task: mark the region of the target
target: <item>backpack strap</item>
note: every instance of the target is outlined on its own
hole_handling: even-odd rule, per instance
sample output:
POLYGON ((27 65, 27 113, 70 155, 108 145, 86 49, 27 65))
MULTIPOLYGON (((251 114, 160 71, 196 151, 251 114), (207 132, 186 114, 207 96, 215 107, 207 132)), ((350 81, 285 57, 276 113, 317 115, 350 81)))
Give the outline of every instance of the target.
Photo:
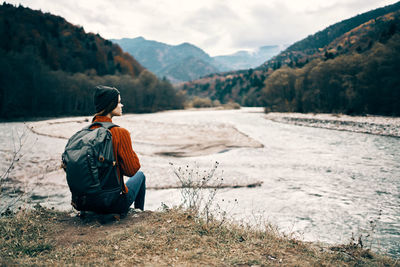
MULTIPOLYGON (((106 128, 109 130, 114 127, 119 127, 119 125, 117 125, 111 122, 94 122, 87 127, 89 129, 90 129, 94 126, 98 126, 106 128)), ((118 167, 118 159, 119 158, 115 158, 115 163, 114 168, 115 174, 120 184, 124 184, 122 179, 122 183, 120 180, 117 169, 118 167)), ((105 180, 100 183, 101 187, 103 187, 106 181, 106 179, 103 179, 105 180)), ((123 192, 122 186, 124 185, 121 185, 121 191, 123 192)), ((118 157, 118 151, 117 153, 117 157, 118 157)))
POLYGON ((119 126, 111 122, 95 122, 88 126, 88 129, 91 129, 92 127, 97 125, 108 129, 109 130, 114 127, 119 127, 119 126))
MULTIPOLYGON (((121 178, 118 174, 118 170, 117 170, 119 165, 118 158, 118 150, 116 151, 115 166, 115 170, 118 181, 121 187, 121 192, 125 194, 127 193, 127 191, 126 186, 124 182, 123 175, 121 175, 121 178)), ((106 128, 109 130, 114 127, 119 127, 119 126, 110 122, 94 122, 90 127, 97 124, 101 125, 101 126, 106 128)))

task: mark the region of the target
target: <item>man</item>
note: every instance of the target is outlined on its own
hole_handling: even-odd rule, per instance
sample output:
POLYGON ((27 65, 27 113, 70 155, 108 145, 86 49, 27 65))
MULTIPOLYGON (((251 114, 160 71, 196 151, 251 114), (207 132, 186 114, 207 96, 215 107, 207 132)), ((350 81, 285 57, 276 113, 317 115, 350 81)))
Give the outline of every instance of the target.
MULTIPOLYGON (((145 176, 140 170, 140 163, 138 157, 132 148, 132 145, 129 131, 121 127, 112 127, 110 131, 112 135, 112 140, 114 156, 117 166, 117 171, 118 177, 122 185, 122 192, 119 203, 120 207, 115 207, 115 212, 127 209, 134 203, 134 208, 144 210, 145 195, 146 191, 145 176), (123 176, 127 176, 130 177, 125 185, 123 176)), ((92 121, 95 122, 112 122, 112 118, 115 116, 122 116, 122 109, 123 105, 121 102, 120 92, 116 88, 100 85, 95 88, 94 98, 94 102, 96 113, 92 121)), ((93 126, 93 128, 97 127, 101 126, 93 126)))

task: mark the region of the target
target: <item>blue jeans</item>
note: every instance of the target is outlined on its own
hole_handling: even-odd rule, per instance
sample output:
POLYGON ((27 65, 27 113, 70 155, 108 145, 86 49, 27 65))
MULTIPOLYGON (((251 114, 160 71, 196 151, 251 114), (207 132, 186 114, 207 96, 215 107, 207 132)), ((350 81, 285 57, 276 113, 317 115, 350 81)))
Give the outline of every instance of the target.
POLYGON ((146 179, 144 174, 140 171, 138 171, 134 176, 130 177, 126 183, 126 185, 128 188, 128 197, 129 207, 134 201, 134 208, 144 210, 144 206, 146 189, 146 179))

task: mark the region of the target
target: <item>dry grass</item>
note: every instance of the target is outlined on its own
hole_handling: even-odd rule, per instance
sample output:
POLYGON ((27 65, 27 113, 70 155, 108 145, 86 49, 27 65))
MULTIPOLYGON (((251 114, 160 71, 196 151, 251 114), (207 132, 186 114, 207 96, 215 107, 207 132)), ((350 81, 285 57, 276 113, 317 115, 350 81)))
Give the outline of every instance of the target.
POLYGON ((249 227, 215 221, 207 224, 190 212, 178 209, 168 209, 158 212, 146 212, 129 215, 120 221, 101 224, 94 217, 83 220, 77 217, 71 217, 68 213, 53 211, 38 207, 36 210, 22 211, 13 216, 0 218, 0 265, 73 265, 128 266, 139 265, 162 266, 166 265, 187 266, 223 266, 227 265, 264 266, 400 266, 393 259, 371 253, 353 246, 338 246, 334 248, 321 248, 314 244, 305 243, 279 234, 273 227, 267 227, 263 230, 255 230, 249 227))

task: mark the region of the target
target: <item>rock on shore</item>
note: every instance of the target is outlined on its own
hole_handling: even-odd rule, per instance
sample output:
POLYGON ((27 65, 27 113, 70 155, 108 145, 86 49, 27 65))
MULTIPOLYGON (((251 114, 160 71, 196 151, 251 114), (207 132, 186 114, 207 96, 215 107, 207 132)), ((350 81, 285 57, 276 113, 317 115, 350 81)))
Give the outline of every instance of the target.
POLYGON ((362 116, 353 116, 338 114, 315 114, 307 113, 309 114, 295 113, 267 113, 265 118, 276 122, 287 123, 297 125, 330 129, 364 133, 387 136, 400 137, 400 117, 395 117, 373 116, 372 115, 362 116))

